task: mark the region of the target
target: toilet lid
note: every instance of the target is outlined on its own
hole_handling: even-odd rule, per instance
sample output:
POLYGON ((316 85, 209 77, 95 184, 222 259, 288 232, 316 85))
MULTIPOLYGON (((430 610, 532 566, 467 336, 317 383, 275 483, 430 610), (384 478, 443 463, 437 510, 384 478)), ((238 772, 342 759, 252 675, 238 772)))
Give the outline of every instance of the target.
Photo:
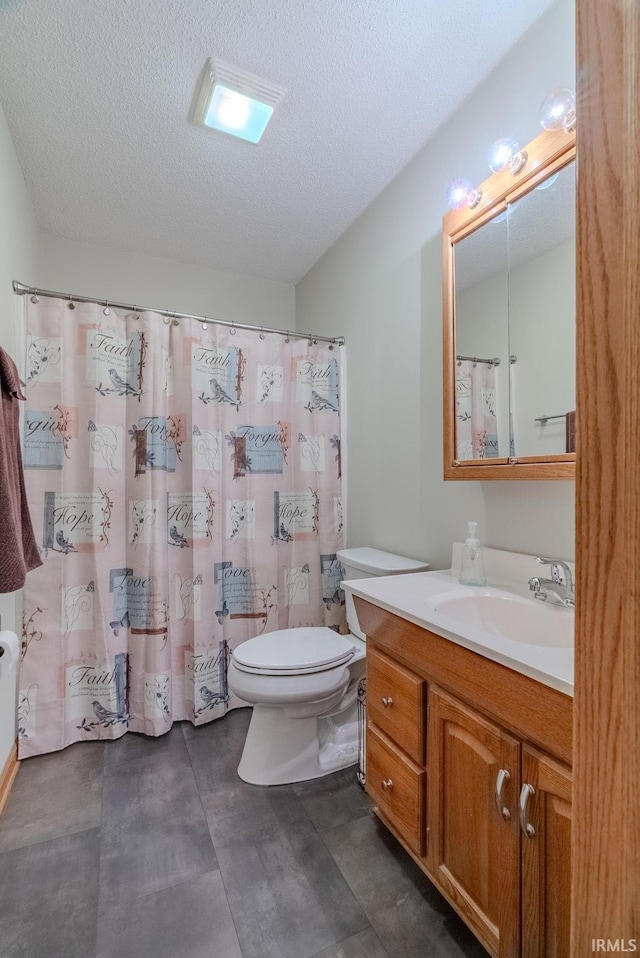
POLYGON ((233 660, 239 669, 249 672, 257 672, 265 674, 301 674, 320 671, 340 666, 350 660, 356 650, 350 636, 342 636, 327 627, 304 627, 277 631, 259 636, 244 642, 236 648, 233 654, 233 660))

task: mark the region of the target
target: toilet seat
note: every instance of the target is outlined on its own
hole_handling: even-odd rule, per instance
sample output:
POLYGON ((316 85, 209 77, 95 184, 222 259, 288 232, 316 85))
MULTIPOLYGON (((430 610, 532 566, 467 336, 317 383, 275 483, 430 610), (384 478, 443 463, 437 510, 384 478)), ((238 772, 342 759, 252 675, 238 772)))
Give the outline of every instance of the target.
POLYGON ((286 677, 308 675, 337 669, 353 659, 356 649, 351 636, 343 636, 327 627, 302 627, 276 631, 255 637, 242 643, 233 651, 232 662, 238 670, 250 674, 286 677))

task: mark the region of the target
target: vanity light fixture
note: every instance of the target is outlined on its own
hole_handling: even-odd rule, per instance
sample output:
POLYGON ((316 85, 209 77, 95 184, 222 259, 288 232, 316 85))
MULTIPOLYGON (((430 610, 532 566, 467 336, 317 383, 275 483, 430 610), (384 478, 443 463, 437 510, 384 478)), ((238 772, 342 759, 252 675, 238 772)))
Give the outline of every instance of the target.
POLYGON ((566 133, 574 130, 576 125, 576 101, 575 94, 567 87, 557 87, 545 99, 541 105, 539 115, 541 126, 546 130, 555 131, 564 129, 566 133))
POLYGON ((286 91, 256 76, 224 63, 216 58, 210 58, 207 63, 193 108, 192 118, 195 122, 215 130, 229 134, 255 144, 259 142, 275 108, 283 97, 286 91))
MULTIPOLYGON (((545 130, 554 131, 563 130, 568 133, 574 131, 576 124, 576 96, 568 87, 556 87, 543 101, 539 113, 540 123, 545 130)), ((520 150, 518 142, 513 137, 505 137, 494 142, 488 153, 489 168, 494 173, 510 172, 515 176, 525 167, 528 157, 526 150, 520 150)), ((447 204, 451 209, 475 208, 482 201, 482 191, 480 187, 474 188, 470 181, 465 179, 456 179, 450 184, 446 196, 447 204)), ((552 185, 557 177, 551 177, 535 189, 544 189, 552 185)))

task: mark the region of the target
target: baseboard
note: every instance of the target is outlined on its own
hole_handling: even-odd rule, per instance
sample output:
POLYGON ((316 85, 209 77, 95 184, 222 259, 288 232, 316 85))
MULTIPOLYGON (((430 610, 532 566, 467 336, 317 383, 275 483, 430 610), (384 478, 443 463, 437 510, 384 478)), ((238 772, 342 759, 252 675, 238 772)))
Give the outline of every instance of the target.
POLYGON ((0 815, 2 811, 7 800, 12 786, 18 772, 20 763, 17 757, 17 741, 12 747, 3 769, 0 775, 0 815))

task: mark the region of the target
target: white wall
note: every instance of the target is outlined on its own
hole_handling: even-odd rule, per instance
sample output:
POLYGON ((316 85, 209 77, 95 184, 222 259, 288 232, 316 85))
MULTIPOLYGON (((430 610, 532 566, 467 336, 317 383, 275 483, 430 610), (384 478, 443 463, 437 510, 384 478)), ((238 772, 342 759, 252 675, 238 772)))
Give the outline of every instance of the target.
POLYGON ((462 175, 478 183, 487 177, 486 153, 494 139, 513 134, 523 145, 540 132, 538 113, 541 102, 554 86, 575 87, 574 0, 560 0, 537 23, 426 146, 296 286, 297 327, 346 336, 348 355, 348 544, 368 544, 428 560, 439 568, 449 564, 452 540, 464 537, 467 519, 478 518, 483 539, 489 545, 517 551, 544 552, 570 558, 574 555, 574 490, 572 482, 442 482, 442 409, 441 222, 448 183, 462 175))
POLYGON ((44 234, 41 238, 41 268, 40 285, 46 289, 117 300, 137 305, 164 309, 286 329, 295 329, 295 294, 293 285, 147 256, 142 253, 134 254, 107 247, 80 243, 44 234))
MULTIPOLYGON (((38 283, 38 229, 31 203, 6 122, 3 110, 0 103, 0 345, 21 364, 23 356, 22 328, 20 319, 21 303, 12 290, 12 280, 17 279, 30 284, 38 283)), ((0 657, 0 772, 4 765, 16 736, 15 709, 15 681, 9 682, 0 657)), ((2 628, 17 631, 19 593, 0 595, 0 614, 2 628)))
POLYGON ((565 452, 566 424, 564 417, 542 425, 534 420, 542 415, 560 415, 576 408, 576 378, 575 323, 576 307, 575 284, 575 239, 571 239, 511 271, 509 279, 510 327, 510 348, 519 357, 514 369, 515 414, 514 423, 516 456, 532 456, 565 452))

